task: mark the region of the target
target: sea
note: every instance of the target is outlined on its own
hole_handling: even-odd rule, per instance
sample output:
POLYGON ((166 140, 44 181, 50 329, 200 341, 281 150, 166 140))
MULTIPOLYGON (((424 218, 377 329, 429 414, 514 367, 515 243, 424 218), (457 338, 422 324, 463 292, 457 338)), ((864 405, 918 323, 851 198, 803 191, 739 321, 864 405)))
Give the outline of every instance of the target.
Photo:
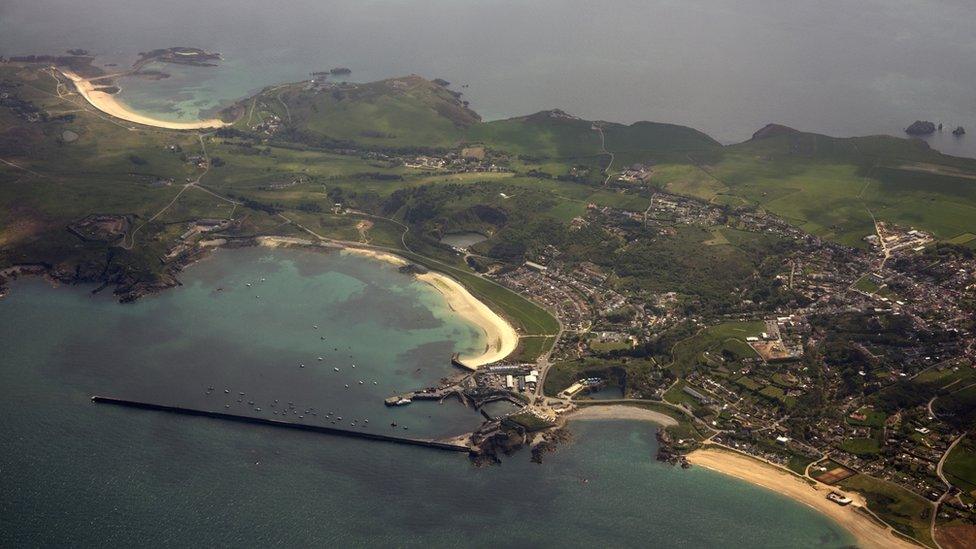
POLYGON ((976 156, 976 35, 972 32, 976 3, 971 0, 618 0, 603 3, 583 0, 112 0, 3 0, 0 4, 0 55, 56 53, 83 47, 97 55, 97 63, 129 66, 141 51, 174 46, 194 46, 221 53, 225 60, 216 68, 157 66, 173 77, 160 81, 124 78, 119 99, 140 111, 171 120, 191 120, 269 85, 307 79, 312 71, 350 67, 349 80, 369 81, 414 73, 430 78, 445 78, 488 120, 559 108, 581 117, 628 123, 640 120, 677 123, 700 129, 725 143, 740 142, 769 122, 836 136, 899 134, 917 118, 944 124, 945 130, 928 139, 934 147, 953 155, 976 156), (949 132, 961 124, 971 134, 957 139, 949 132))
MULTIPOLYGON (((19 280, 0 306, 0 546, 357 546, 844 547, 855 540, 830 519, 777 494, 701 468, 682 470, 656 462, 655 424, 630 421, 571 421, 572 439, 537 465, 522 451, 491 467, 475 467, 464 455, 333 436, 91 404, 93 394, 330 425, 340 415, 343 428, 430 437, 460 434, 481 423, 480 414, 449 401, 386 409, 381 400, 395 392, 426 386, 451 373, 449 355, 483 347, 481 332, 453 314, 438 293, 381 262, 358 256, 255 248, 219 251, 182 273, 182 286, 125 306, 88 286, 54 288, 40 278, 19 280)), ((726 143, 742 141, 768 122, 839 136, 901 133, 916 118, 968 127, 970 137, 935 134, 929 143, 950 154, 976 156, 973 76, 976 72, 976 4, 968 0, 621 0, 597 3, 580 0, 167 0, 2 0, 0 4, 0 55, 58 53, 74 47, 90 50, 108 71, 131 64, 142 50, 189 45, 223 54, 219 67, 158 66, 172 77, 161 81, 124 78, 120 99, 140 112, 173 120, 197 119, 270 84, 307 79, 312 71, 348 66, 351 80, 368 81, 413 73, 447 80, 488 120, 559 108, 591 120, 672 122, 698 128, 726 143)))
POLYGON ((536 465, 526 450, 503 458, 501 465, 477 467, 463 454, 322 434, 91 403, 90 396, 99 395, 375 432, 431 438, 459 434, 480 424, 480 415, 454 401, 386 408, 383 397, 428 385, 453 372, 449 354, 481 348, 483 333, 452 313, 439 293, 388 264, 365 257, 297 250, 249 248, 219 251, 184 271, 183 286, 124 305, 88 285, 55 287, 38 277, 17 280, 0 303, 0 546, 309 547, 554 547, 577 546, 622 547, 845 547, 855 541, 840 526, 806 506, 747 483, 700 468, 684 470, 655 461, 657 425, 649 422, 594 420, 570 422, 571 439, 536 465))

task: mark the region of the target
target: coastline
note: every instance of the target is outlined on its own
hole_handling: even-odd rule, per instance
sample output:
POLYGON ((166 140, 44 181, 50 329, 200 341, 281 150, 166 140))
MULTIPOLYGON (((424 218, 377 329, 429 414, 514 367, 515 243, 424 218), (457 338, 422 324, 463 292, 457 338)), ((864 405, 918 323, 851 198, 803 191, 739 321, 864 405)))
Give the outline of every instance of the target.
POLYGON ((634 406, 615 404, 613 405, 590 405, 576 409, 565 416, 565 420, 633 420, 653 422, 663 427, 677 426, 679 422, 672 417, 662 413, 634 406))
POLYGON ((812 508, 834 520, 855 537, 860 547, 893 548, 917 548, 917 546, 893 534, 887 529, 856 510, 857 507, 866 507, 865 501, 859 494, 828 487, 819 483, 813 486, 798 476, 758 460, 729 450, 705 447, 687 454, 688 461, 695 465, 737 478, 780 494, 812 508), (830 491, 842 492, 855 501, 847 506, 840 506, 825 498, 830 491))
POLYGON ((201 120, 192 122, 174 122, 157 119, 134 112, 112 95, 95 89, 96 87, 90 81, 71 71, 59 69, 62 74, 73 82, 80 95, 97 110, 109 115, 126 121, 159 128, 178 130, 213 129, 230 125, 218 119, 201 120))
POLYGON ((458 363, 470 369, 475 370, 482 366, 499 361, 513 353, 518 346, 519 336, 511 325, 474 296, 457 281, 441 273, 431 271, 424 274, 416 274, 416 278, 432 286, 444 296, 451 310, 483 330, 488 341, 482 354, 459 357, 458 363))
MULTIPOLYGON (((515 351, 519 342, 518 333, 509 323, 471 293, 457 281, 439 272, 430 271, 423 274, 414 274, 416 279, 431 286, 443 296, 452 311, 484 331, 487 343, 484 350, 477 354, 460 357, 457 362, 468 369, 475 370, 482 366, 504 359, 515 351)), ((344 254, 353 254, 388 263, 398 267, 410 264, 407 260, 390 252, 339 245, 333 245, 344 254)), ((271 247, 282 246, 324 246, 313 241, 290 237, 262 237, 258 239, 259 245, 271 247)))

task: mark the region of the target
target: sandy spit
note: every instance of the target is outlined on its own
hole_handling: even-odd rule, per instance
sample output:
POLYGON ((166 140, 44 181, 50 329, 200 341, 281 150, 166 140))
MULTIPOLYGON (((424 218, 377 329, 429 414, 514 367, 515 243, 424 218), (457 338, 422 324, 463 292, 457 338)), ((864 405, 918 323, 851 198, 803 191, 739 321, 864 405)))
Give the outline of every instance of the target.
POLYGON ((110 94, 96 90, 96 86, 86 79, 71 71, 61 70, 62 74, 72 81, 80 94, 95 108, 111 116, 127 121, 154 127, 177 130, 211 129, 230 125, 218 119, 201 120, 192 122, 174 122, 157 119, 143 115, 133 111, 110 94))

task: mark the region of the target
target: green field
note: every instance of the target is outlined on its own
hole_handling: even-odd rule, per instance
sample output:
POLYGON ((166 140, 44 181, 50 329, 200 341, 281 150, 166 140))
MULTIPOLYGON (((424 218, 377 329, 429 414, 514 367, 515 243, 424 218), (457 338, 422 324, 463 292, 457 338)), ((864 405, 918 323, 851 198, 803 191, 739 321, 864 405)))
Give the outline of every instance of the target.
POLYGON ((877 293, 880 287, 869 275, 865 275, 860 278, 855 282, 854 287, 859 290, 866 293, 871 294, 877 293))
POLYGON ((844 480, 840 483, 841 487, 861 493, 867 501, 870 509, 900 532, 907 534, 931 546, 931 542, 929 523, 932 508, 928 501, 894 484, 861 474, 857 474, 844 480))
POLYGON ((514 360, 521 362, 533 362, 541 355, 549 351, 555 342, 555 337, 549 336, 529 336, 527 337, 521 337, 519 343, 519 347, 513 357, 514 360))
POLYGON ((845 451, 863 457, 869 457, 877 455, 881 449, 881 445, 880 441, 874 438, 855 438, 849 439, 842 442, 839 447, 845 451))
POLYGON ((943 473, 953 484, 971 495, 976 496, 976 445, 971 436, 967 436, 952 450, 943 466, 943 473))
MULTIPOLYGON (((0 178, 0 267, 34 261, 149 283, 171 274, 160 260, 192 219, 235 218, 234 237, 302 233, 278 213, 326 237, 400 248, 402 238, 423 257, 412 258, 453 275, 528 335, 554 335, 559 325, 547 311, 471 272, 456 255, 435 243, 443 232, 473 230, 492 237, 475 248, 484 266, 515 265, 552 247, 569 263, 591 261, 611 276, 611 284, 624 293, 678 292, 685 299, 698 299, 706 313, 721 313, 755 293, 759 300, 775 291, 761 271, 790 252, 790 243, 774 236, 720 227, 678 227, 666 238, 627 239, 593 226, 570 231, 569 221, 585 215, 589 204, 643 213, 657 188, 737 208, 766 210, 782 216, 813 233, 857 246, 873 230, 868 209, 880 219, 921 227, 960 244, 970 244, 976 231, 976 161, 945 156, 907 140, 881 137, 838 139, 797 132, 769 132, 739 145, 723 146, 695 129, 669 124, 592 122, 551 111, 485 123, 448 89, 416 76, 315 90, 304 83, 273 86, 232 106, 224 115, 237 117, 231 129, 203 134, 129 125, 94 110, 67 86, 39 67, 0 66, 0 82, 12 83, 18 98, 33 104, 50 119, 30 124, 5 107, 0 112, 0 178), (490 156, 513 171, 501 173, 450 173, 406 168, 398 155, 449 154, 468 143, 484 144, 490 156), (64 230, 68 224, 91 213, 126 215, 139 230, 125 250, 96 242, 82 242, 64 230), (602 185, 612 152, 611 174, 639 161, 651 170, 650 184, 602 185), (334 203, 370 214, 373 226, 362 232, 360 215, 332 215, 334 203), (280 119, 277 133, 259 133, 258 123, 280 119), (199 156, 213 161, 209 171, 197 166, 199 156), (79 137, 72 142, 61 139, 68 129, 79 137), (183 187, 199 178, 199 186, 183 187)), ((722 325, 675 346, 672 370, 684 373, 709 351, 709 364, 755 356, 743 339, 757 330, 722 325)), ((525 359, 548 345, 540 341, 523 345, 525 359)), ((945 405, 963 405, 968 395, 945 399, 945 405)))
POLYGON ((731 322, 722 324, 704 329, 694 336, 678 343, 673 350, 673 361, 671 367, 676 374, 680 375, 692 368, 704 351, 720 352, 724 348, 729 348, 734 351, 746 353, 745 348, 749 349, 747 356, 756 356, 749 346, 743 347, 746 337, 757 336, 764 330, 763 322, 759 321, 752 322, 731 322))

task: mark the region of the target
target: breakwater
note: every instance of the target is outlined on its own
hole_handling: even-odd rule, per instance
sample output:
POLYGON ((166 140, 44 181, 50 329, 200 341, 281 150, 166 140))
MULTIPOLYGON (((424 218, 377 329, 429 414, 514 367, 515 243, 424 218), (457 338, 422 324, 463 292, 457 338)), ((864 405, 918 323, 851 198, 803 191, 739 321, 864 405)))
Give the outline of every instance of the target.
POLYGON ((355 438, 432 448, 442 450, 460 452, 468 452, 472 449, 466 445, 427 439, 404 437, 361 431, 355 431, 326 426, 295 423, 272 419, 238 415, 212 411, 187 408, 135 401, 118 398, 97 395, 91 397, 92 403, 114 405, 124 407, 211 418, 242 423, 265 425, 274 427, 308 431, 355 438))

